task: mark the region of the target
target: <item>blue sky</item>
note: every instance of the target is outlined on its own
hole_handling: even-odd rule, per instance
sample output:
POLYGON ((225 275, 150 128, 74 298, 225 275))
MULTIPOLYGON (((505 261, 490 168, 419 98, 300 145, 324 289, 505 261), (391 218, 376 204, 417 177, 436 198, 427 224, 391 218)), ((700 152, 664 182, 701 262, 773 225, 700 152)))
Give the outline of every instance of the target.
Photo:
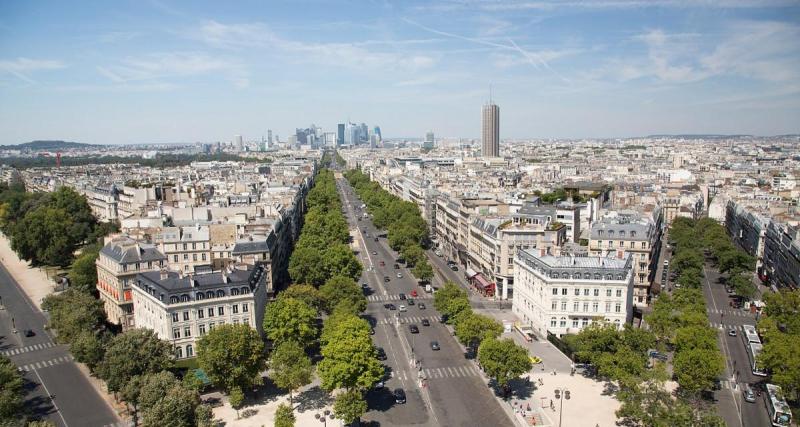
POLYGON ((547 138, 622 137, 661 133, 744 133, 766 135, 800 132, 800 2, 781 0, 640 0, 530 1, 446 0, 433 2, 393 1, 139 1, 25 2, 0 0, 0 144, 18 143, 36 139, 63 139, 94 143, 230 141, 236 133, 255 140, 271 129, 284 139, 292 129, 314 123, 330 131, 344 119, 381 126, 384 136, 422 136, 431 129, 439 136, 479 137, 481 106, 487 100, 490 83, 501 112, 501 138, 547 138))

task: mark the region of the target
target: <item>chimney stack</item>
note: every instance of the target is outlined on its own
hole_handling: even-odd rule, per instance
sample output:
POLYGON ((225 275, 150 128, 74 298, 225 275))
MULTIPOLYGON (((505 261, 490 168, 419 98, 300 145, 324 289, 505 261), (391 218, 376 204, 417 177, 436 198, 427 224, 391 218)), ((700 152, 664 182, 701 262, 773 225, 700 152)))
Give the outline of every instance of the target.
POLYGON ((617 249, 617 258, 619 259, 623 259, 624 257, 624 253, 626 253, 622 250, 617 249))
POLYGON ((164 267, 162 267, 160 271, 160 279, 163 280, 167 280, 168 278, 168 272, 166 268, 164 267))

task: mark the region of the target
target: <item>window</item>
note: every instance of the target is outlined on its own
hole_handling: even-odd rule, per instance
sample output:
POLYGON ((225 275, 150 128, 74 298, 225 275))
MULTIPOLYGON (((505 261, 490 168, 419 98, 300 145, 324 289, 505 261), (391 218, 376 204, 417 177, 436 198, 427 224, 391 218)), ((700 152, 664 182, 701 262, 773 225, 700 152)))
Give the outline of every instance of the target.
POLYGON ((646 249, 646 246, 647 242, 641 242, 641 247, 642 249, 646 249))
POLYGON ((234 304, 232 307, 232 313, 234 314, 238 314, 239 311, 238 310, 239 307, 238 304, 234 304))
POLYGON ((196 295, 196 300, 200 300, 204 299, 204 296, 202 292, 198 292, 196 295))
POLYGON ((193 255, 192 253, 193 261, 195 261, 196 263, 197 259, 197 255, 195 252, 193 255))
POLYGON ((248 294, 250 290, 246 287, 242 287, 241 290, 241 294, 248 294))
POLYGON ((190 300, 190 299, 189 295, 185 294, 184 294, 179 298, 181 298, 181 302, 189 302, 190 300))
POLYGON ((179 328, 173 328, 173 339, 177 339, 180 338, 180 332, 179 328))
POLYGON ((589 319, 587 318, 583 318, 581 323, 582 323, 581 327, 586 327, 589 323, 589 319))
POLYGON ((583 312, 588 312, 589 307, 589 303, 588 302, 584 302, 583 307, 583 312))
POLYGON ((572 319, 572 327, 574 328, 578 328, 579 324, 579 323, 578 319, 572 319))
POLYGON ((593 311, 594 312, 598 312, 599 307, 599 303, 598 302, 594 302, 592 307, 593 311))
POLYGON ((566 327, 567 322, 565 317, 561 317, 559 326, 563 328, 564 327, 566 327))
POLYGON ((206 297, 210 299, 213 298, 214 298, 214 292, 212 291, 207 291, 206 293, 206 297))
POLYGON ((218 315, 222 316, 223 314, 224 316, 224 308, 223 306, 219 306, 218 309, 218 315))
POLYGON ((552 301, 551 308, 552 310, 556 310, 557 309, 557 305, 558 305, 557 301, 552 301))
POLYGON ((589 296, 590 292, 591 291, 587 288, 585 288, 583 293, 585 297, 586 296, 589 296))
POLYGON ((206 327, 203 323, 201 326, 200 324, 198 328, 199 330, 199 335, 201 336, 205 335, 206 331, 206 327))
POLYGON ((213 317, 214 315, 214 309, 212 308, 208 308, 208 317, 213 317))
POLYGON ((210 322, 209 325, 209 330, 213 330, 213 329, 215 325, 215 323, 214 322, 210 322))
POLYGON ((184 261, 188 261, 188 254, 183 254, 183 259, 184 261))
POLYGON ((550 323, 551 327, 556 327, 557 325, 557 321, 556 317, 552 317, 550 323))
POLYGON ((189 319, 189 313, 188 311, 184 311, 183 314, 183 319, 184 321, 188 321, 189 319))
POLYGON ((575 288, 574 292, 575 296, 579 296, 580 294, 580 290, 579 288, 575 288))
POLYGON ((170 299, 170 303, 178 303, 179 301, 178 297, 176 296, 171 296, 170 299))
POLYGON ((605 305, 605 312, 611 312, 611 304, 610 302, 606 302, 605 305))
POLYGON ((607 297, 611 297, 612 295, 612 291, 611 289, 607 289, 606 294, 607 297))
POLYGON ((595 297, 598 297, 600 292, 600 290, 598 289, 594 289, 593 293, 595 297))
POLYGON ((217 297, 221 297, 220 298, 225 296, 225 294, 224 290, 217 290, 216 295, 217 297))
POLYGON ((620 311, 621 313, 621 305, 620 303, 616 303, 615 306, 615 312, 619 313, 620 311))
POLYGON ((617 289, 616 292, 616 297, 622 297, 622 291, 621 289, 617 289))
POLYGON ((629 244, 629 245, 632 250, 635 246, 635 242, 631 241, 629 244))
POLYGON ((188 326, 184 328, 184 336, 186 337, 190 337, 191 335, 191 330, 188 326))
POLYGON ((177 263, 178 261, 178 255, 176 254, 177 255, 173 255, 173 261, 177 263))
POLYGON ((631 230, 630 235, 632 238, 635 237, 636 237, 636 231, 632 231, 631 230))
POLYGON ((566 288, 562 288, 562 295, 566 296, 568 292, 568 289, 566 288))
POLYGON ((203 319, 204 317, 204 311, 201 309, 200 308, 197 312, 197 318, 199 319, 203 319))
POLYGON ((184 357, 183 356, 182 347, 178 346, 177 348, 176 346, 176 358, 180 359, 184 357))
POLYGON ((620 248, 624 247, 624 241, 620 241, 619 240, 618 245, 620 248))
POLYGON ((178 322, 179 320, 179 315, 176 311, 176 313, 172 313, 172 318, 173 322, 178 322))
POLYGON ((193 357, 193 349, 192 345, 187 345, 186 348, 186 354, 187 358, 189 357, 193 357))
POLYGON ((196 248, 196 243, 193 242, 192 245, 192 249, 195 250, 196 248))
POLYGON ((574 302, 573 307, 573 311, 576 312, 579 310, 579 302, 574 302))
POLYGON ((562 311, 566 311, 567 307, 567 303, 566 301, 562 301, 561 305, 561 309, 562 311))
POLYGON ((183 250, 187 250, 187 244, 185 243, 183 243, 183 250))
POLYGON ((249 304, 246 303, 242 304, 242 311, 245 313, 249 312, 248 311, 248 305, 249 304))
POLYGON ((239 290, 236 288, 232 288, 230 291, 231 295, 234 296, 239 295, 239 290))
POLYGON ((202 253, 201 256, 202 261, 206 261, 207 258, 206 253, 202 253))
POLYGON ((554 286, 553 291, 553 295, 558 295, 558 288, 555 288, 554 286))
POLYGON ((621 237, 625 237, 626 233, 624 230, 620 230, 619 232, 619 236, 621 237))

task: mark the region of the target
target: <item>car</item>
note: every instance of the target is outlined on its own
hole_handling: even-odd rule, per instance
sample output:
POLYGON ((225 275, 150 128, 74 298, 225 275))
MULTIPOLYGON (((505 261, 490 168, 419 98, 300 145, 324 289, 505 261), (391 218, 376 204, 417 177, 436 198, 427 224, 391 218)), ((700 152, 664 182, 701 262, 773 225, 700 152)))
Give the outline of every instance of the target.
POLYGON ((437 250, 437 251, 434 252, 436 256, 441 257, 442 257, 443 253, 442 255, 442 252, 441 252, 437 250))
POLYGON ((417 291, 416 290, 412 290, 410 293, 411 296, 413 297, 417 297, 418 295, 417 291))
POLYGON ((385 266, 385 262, 384 261, 380 261, 379 264, 381 266, 385 266))
POLYGON ((398 388, 393 391, 393 395, 397 404, 405 404, 406 402, 406 395, 403 389, 398 388))
POLYGON ((407 297, 406 296, 404 293, 400 293, 399 295, 399 299, 402 300, 406 300, 407 297))
POLYGON ((396 262, 393 266, 394 269, 399 269, 400 267, 396 262))
POLYGON ((372 255, 377 255, 377 252, 376 251, 372 251, 372 255))
POLYGON ((452 266, 456 264, 454 261, 450 260, 448 260, 447 263, 448 266, 452 266))
POLYGON ((386 353, 384 349, 380 347, 377 347, 376 350, 376 357, 377 359, 382 361, 387 359, 386 353))
POLYGON ((383 380, 381 380, 374 384, 374 389, 379 390, 384 388, 385 386, 385 384, 383 380))
POLYGON ((737 332, 736 329, 732 328, 728 330, 728 335, 732 337, 736 337, 737 336, 737 332))
POLYGON ((379 240, 378 236, 377 238, 376 236, 374 239, 375 242, 378 242, 379 240))
POLYGON ((402 273, 398 272, 396 275, 397 278, 401 278, 403 277, 402 273))
POLYGON ((24 332, 24 335, 27 337, 32 337, 36 335, 34 331, 30 329, 26 329, 24 332))
POLYGON ((415 303, 413 299, 408 299, 408 305, 412 306, 416 304, 415 303))
POLYGON ((665 266, 669 266, 669 260, 665 260, 663 264, 665 266))
POLYGON ((370 330, 370 335, 375 335, 375 329, 371 327, 370 330))
POLYGON ((450 267, 452 271, 458 271, 458 267, 455 265, 453 265, 450 267))
POLYGON ((396 259, 395 262, 400 263, 405 263, 405 259, 401 257, 400 257, 396 259))
POLYGON ((430 346, 433 351, 437 351, 440 350, 440 346, 438 342, 436 341, 431 341, 430 344, 430 346))
POLYGON ((364 282, 363 284, 362 282, 362 288, 369 288, 369 287, 368 283, 364 282))
POLYGON ((419 303, 418 306, 419 309, 422 310, 426 309, 426 307, 424 303, 419 303))
POLYGON ((749 384, 745 384, 745 385, 742 390, 743 396, 743 397, 746 402, 753 403, 756 401, 756 396, 752 388, 749 384))
POLYGON ((422 325, 426 327, 429 327, 430 325, 430 321, 427 319, 423 319, 421 322, 422 325))
POLYGON ((384 276, 384 282, 388 282, 386 283, 390 282, 390 278, 388 276, 384 276))
POLYGON ((396 306, 393 304, 388 304, 388 307, 387 308, 392 311, 396 310, 396 306))
POLYGON ((410 326, 409 324, 409 329, 410 333, 414 334, 418 334, 419 333, 419 329, 415 324, 411 324, 410 326))
POLYGON ((406 306, 404 305, 400 305, 399 307, 399 311, 402 312, 406 312, 407 310, 406 306))

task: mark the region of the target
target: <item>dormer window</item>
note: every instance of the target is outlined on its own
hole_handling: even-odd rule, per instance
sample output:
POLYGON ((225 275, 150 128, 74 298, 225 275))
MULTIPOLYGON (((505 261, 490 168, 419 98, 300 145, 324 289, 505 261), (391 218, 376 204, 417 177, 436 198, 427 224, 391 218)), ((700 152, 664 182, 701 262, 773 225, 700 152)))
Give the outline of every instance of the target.
POLYGON ((634 237, 636 236, 636 232, 635 231, 631 231, 630 233, 630 237, 634 237))
POLYGON ((185 294, 181 295, 181 302, 189 302, 190 300, 190 299, 189 295, 185 294))
POLYGON ((179 300, 177 296, 171 296, 170 298, 170 302, 171 304, 175 304, 179 302, 179 300))
POLYGON ((625 237, 625 232, 624 230, 620 230, 619 235, 621 237, 625 237))

